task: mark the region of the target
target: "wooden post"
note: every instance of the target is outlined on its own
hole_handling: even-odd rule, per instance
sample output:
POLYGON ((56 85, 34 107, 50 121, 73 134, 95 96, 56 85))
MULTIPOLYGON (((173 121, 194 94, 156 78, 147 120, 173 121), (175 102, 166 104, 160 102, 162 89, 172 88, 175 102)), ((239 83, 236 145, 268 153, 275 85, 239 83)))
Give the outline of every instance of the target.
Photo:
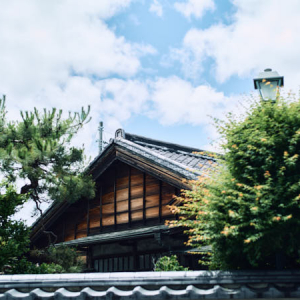
POLYGON ((87 267, 88 269, 92 269, 93 268, 92 263, 93 259, 92 254, 92 248, 91 250, 90 246, 88 246, 87 250, 86 254, 87 252, 87 267))
POLYGON ((99 196, 100 200, 99 198, 100 202, 100 217, 99 215, 100 219, 100 223, 99 221, 100 225, 100 231, 101 231, 103 230, 102 225, 102 184, 100 187, 100 198, 99 196))
POLYGON ((131 168, 132 167, 128 166, 128 226, 131 227, 131 168))
MULTIPOLYGON (((178 196, 180 192, 181 191, 177 188, 175 188, 175 195, 178 196)), ((179 220, 179 216, 177 213, 175 216, 176 220, 179 220)))
POLYGON ((77 237, 77 223, 75 223, 74 232, 74 239, 78 238, 77 237))
POLYGON ((159 184, 159 223, 163 222, 162 221, 162 182, 160 179, 159 184))
POLYGON ((63 223, 63 228, 62 241, 64 242, 65 241, 65 237, 66 225, 66 220, 64 220, 63 223))
POLYGON ((116 173, 116 168, 114 171, 114 227, 116 230, 117 226, 117 198, 116 181, 117 174, 116 173))
POLYGON ((137 272, 139 268, 139 257, 137 251, 137 246, 136 242, 134 242, 133 247, 133 266, 134 270, 132 271, 137 272))
POLYGON ((89 199, 87 199, 87 236, 89 235, 90 231, 90 217, 89 213, 90 203, 89 199))
POLYGON ((143 176, 143 222, 145 226, 146 224, 146 174, 144 171, 143 176))

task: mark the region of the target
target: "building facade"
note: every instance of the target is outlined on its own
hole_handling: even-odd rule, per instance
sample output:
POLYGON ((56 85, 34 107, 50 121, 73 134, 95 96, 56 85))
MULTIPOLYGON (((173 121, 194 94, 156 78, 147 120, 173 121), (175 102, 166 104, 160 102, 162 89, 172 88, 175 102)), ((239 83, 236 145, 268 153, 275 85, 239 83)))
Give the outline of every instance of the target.
POLYGON ((184 244, 186 237, 180 228, 170 228, 165 225, 165 221, 177 218, 171 212, 168 206, 172 204, 178 204, 176 198, 181 189, 189 189, 188 180, 197 179, 206 168, 210 168, 215 162, 214 158, 199 153, 199 149, 163 142, 127 133, 119 129, 104 151, 98 155, 88 168, 88 172, 92 175, 96 183, 96 197, 90 200, 82 199, 74 203, 68 201, 53 204, 45 213, 32 227, 31 242, 33 248, 41 248, 49 245, 49 234, 45 236, 45 231, 54 233, 55 239, 50 242, 57 244, 75 246, 86 256, 87 270, 99 272, 134 271, 146 271, 153 270, 155 261, 161 256, 175 254, 179 257, 180 263, 192 269, 199 269, 197 255, 190 255, 184 244))

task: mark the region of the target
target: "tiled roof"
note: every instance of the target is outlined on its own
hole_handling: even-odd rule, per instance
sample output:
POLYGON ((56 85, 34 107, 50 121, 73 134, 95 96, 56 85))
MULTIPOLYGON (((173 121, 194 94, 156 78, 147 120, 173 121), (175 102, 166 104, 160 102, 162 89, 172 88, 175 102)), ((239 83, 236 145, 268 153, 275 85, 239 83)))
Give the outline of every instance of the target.
POLYGON ((286 299, 290 298, 299 299, 300 295, 300 271, 188 271, 172 272, 102 273, 74 274, 17 275, 0 275, 0 299, 15 300, 50 300, 54 299, 59 300, 118 299, 128 300, 133 299, 139 300, 170 299, 256 299, 260 298, 269 299, 286 299))
POLYGON ((127 133, 125 133, 125 139, 133 142, 143 147, 152 151, 157 154, 186 166, 186 168, 201 171, 205 168, 210 166, 211 163, 215 161, 215 158, 204 154, 205 152, 199 149, 185 146, 151 139, 144 137, 127 133))
POLYGON ((197 179, 198 176, 202 174, 209 168, 216 164, 216 154, 212 153, 208 153, 199 149, 162 141, 128 133, 121 129, 116 130, 115 139, 112 139, 104 151, 97 156, 90 166, 97 162, 105 152, 113 143, 124 148, 136 155, 144 157, 151 161, 178 173, 184 178, 189 179, 197 179))

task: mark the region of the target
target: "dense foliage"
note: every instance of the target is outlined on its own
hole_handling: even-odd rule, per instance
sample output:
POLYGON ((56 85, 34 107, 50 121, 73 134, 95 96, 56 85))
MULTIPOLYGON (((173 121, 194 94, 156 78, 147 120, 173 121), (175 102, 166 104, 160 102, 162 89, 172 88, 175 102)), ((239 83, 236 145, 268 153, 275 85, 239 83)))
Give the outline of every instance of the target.
POLYGON ((18 194, 13 186, 8 183, 3 181, 0 188, 0 270, 6 271, 6 272, 10 270, 11 266, 16 264, 18 257, 28 250, 29 242, 29 231, 23 222, 13 220, 12 217, 27 199, 26 200, 26 196, 18 194))
POLYGON ((173 255, 169 256, 164 256, 158 259, 158 260, 155 264, 154 271, 186 271, 189 269, 184 267, 179 264, 178 259, 176 255, 173 255))
POLYGON ((25 274, 37 274, 60 273, 78 273, 83 270, 84 264, 76 249, 71 247, 63 246, 54 246, 52 245, 46 249, 30 251, 31 260, 24 256, 17 259, 13 259, 10 265, 6 265, 4 270, 6 274, 25 274), (39 262, 32 262, 32 260, 36 260, 37 258, 39 262))
POLYGON ((91 178, 83 174, 84 162, 84 155, 83 150, 70 146, 70 142, 73 137, 78 131, 88 121, 88 113, 82 109, 81 113, 69 114, 69 118, 62 118, 62 111, 56 111, 56 108, 50 111, 44 110, 42 114, 36 109, 32 112, 21 112, 22 121, 18 122, 10 122, 6 120, 5 99, 0 100, 0 171, 2 175, 6 177, 9 182, 15 182, 20 179, 26 182, 22 187, 20 191, 21 194, 26 194, 36 203, 37 209, 42 201, 47 201, 48 199, 61 201, 67 199, 74 202, 83 196, 90 198, 94 196, 93 184, 91 178))
MULTIPOLYGON (((6 182, 1 184, 0 207, 0 272, 8 264, 7 268, 13 268, 13 261, 27 251, 29 245, 28 230, 22 222, 13 221, 11 217, 26 200, 34 200, 38 215, 42 216, 41 203, 55 201, 75 201, 83 197, 88 199, 94 197, 94 184, 91 177, 84 172, 85 164, 84 149, 71 146, 70 142, 79 129, 88 122, 89 107, 87 112, 83 109, 78 113, 69 113, 68 118, 63 118, 63 113, 54 109, 49 111, 45 110, 41 113, 36 109, 32 112, 21 112, 21 121, 8 121, 6 117, 5 96, 0 101, 0 173, 2 178, 6 178, 6 182), (21 186, 18 192, 13 186, 21 186)), ((24 257, 16 261, 15 266, 19 266, 15 272, 20 272, 24 269, 32 267, 24 257)), ((53 233, 47 232, 49 239, 49 243, 56 241, 53 233)))
POLYGON ((36 262, 33 267, 31 271, 33 273, 77 273, 82 271, 84 266, 83 260, 82 260, 78 251, 74 248, 67 246, 59 245, 61 246, 54 246, 52 245, 46 249, 38 250, 30 250, 31 261, 32 260, 36 262))
POLYGON ((300 184, 300 100, 280 99, 276 103, 270 102, 254 102, 244 117, 239 118, 229 115, 226 121, 217 123, 218 129, 224 139, 223 147, 225 151, 223 160, 219 160, 219 166, 192 183, 193 187, 192 191, 184 191, 180 198, 182 205, 172 209, 180 214, 180 221, 171 222, 171 226, 182 225, 188 227, 189 238, 188 245, 199 246, 210 245, 213 250, 204 257, 213 268, 231 269, 250 268, 271 268, 280 267, 291 268, 298 267, 300 262, 300 184))

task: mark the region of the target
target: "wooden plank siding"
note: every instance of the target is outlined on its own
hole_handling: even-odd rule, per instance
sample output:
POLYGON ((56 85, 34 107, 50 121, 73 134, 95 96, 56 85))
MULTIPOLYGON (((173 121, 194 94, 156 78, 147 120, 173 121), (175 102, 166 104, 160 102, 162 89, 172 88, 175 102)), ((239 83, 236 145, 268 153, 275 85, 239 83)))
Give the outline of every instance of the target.
POLYGON ((61 228, 62 234, 60 234, 59 242, 73 240, 93 234, 114 230, 135 226, 146 226, 151 219, 151 225, 163 223, 165 219, 174 217, 167 206, 173 198, 176 192, 176 188, 152 176, 122 162, 118 162, 110 167, 97 181, 97 190, 95 198, 89 201, 83 200, 73 204, 69 208, 60 219, 62 223, 61 228))

